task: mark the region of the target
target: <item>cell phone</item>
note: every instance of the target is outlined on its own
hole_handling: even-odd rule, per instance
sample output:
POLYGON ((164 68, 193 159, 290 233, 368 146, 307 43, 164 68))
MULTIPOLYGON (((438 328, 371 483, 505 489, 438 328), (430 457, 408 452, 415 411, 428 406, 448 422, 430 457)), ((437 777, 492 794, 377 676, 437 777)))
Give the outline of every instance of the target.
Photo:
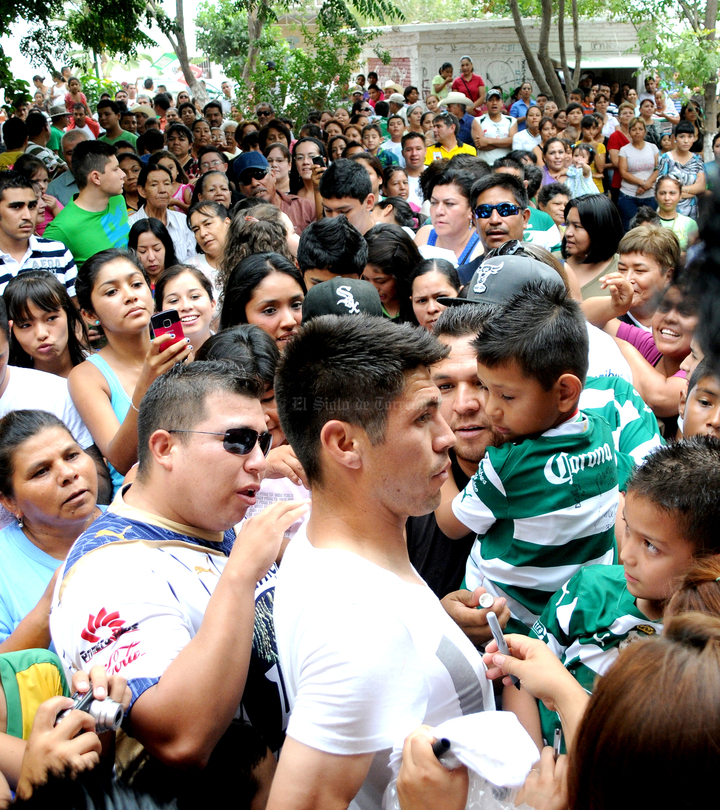
MULTIPOLYGON (((494 639, 497 644, 499 652, 504 655, 510 655, 508 647, 506 643, 496 615, 493 611, 489 611, 486 615, 489 626, 494 639)), ((519 680, 516 676, 510 675, 511 680, 518 690, 521 688, 519 680)))
POLYGON ((319 155, 312 158, 312 163, 319 166, 324 167, 326 166, 325 158, 319 155))
POLYGON ((555 760, 559 757, 561 753, 562 739, 562 730, 557 728, 554 731, 553 751, 555 760))
POLYGON ((175 337, 168 337, 167 341, 163 342, 161 349, 165 350, 171 345, 185 340, 184 333, 180 319, 179 313, 175 309, 171 309, 152 315, 150 323, 150 331, 152 339, 167 334, 175 337))

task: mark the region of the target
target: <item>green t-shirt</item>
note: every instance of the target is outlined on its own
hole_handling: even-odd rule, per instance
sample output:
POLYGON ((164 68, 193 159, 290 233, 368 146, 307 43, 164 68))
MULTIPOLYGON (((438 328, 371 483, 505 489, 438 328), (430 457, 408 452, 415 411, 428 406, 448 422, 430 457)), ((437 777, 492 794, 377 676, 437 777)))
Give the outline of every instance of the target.
POLYGON ((60 152, 61 146, 61 139, 65 132, 53 126, 51 126, 50 131, 51 135, 47 147, 52 151, 56 152, 60 152))
POLYGON ((125 141, 129 143, 135 148, 138 136, 124 130, 123 130, 117 138, 111 139, 105 134, 99 137, 97 140, 114 145, 120 141, 125 141))
POLYGON ((437 92, 435 90, 435 85, 441 84, 446 80, 438 73, 432 80, 431 85, 432 89, 431 93, 442 99, 446 97, 450 91, 451 86, 452 82, 444 87, 441 91, 437 92))
POLYGON ((629 478, 637 465, 641 465, 648 454, 664 444, 655 415, 632 385, 622 377, 587 377, 580 399, 580 407, 583 412, 591 412, 603 418, 609 424, 613 434, 617 456, 619 489, 625 492, 629 478))
MULTIPOLYGON (((604 675, 617 659, 621 649, 636 640, 645 639, 662 632, 662 622, 649 620, 637 607, 635 598, 628 591, 623 567, 619 565, 597 565, 585 568, 570 579, 550 600, 541 617, 532 627, 531 636, 545 641, 586 691, 592 692, 596 677, 604 675)), ((539 707, 544 738, 552 744, 555 728, 561 728, 559 716, 540 703, 539 707)))
POLYGON ((126 203, 122 195, 110 197, 107 209, 101 212, 91 212, 81 209, 73 200, 64 208, 46 228, 44 237, 62 242, 71 252, 79 269, 88 258, 98 252, 110 248, 126 248, 128 243, 129 227, 126 203))
POLYGON ((554 593, 583 566, 615 562, 614 524, 618 503, 618 475, 614 438, 608 422, 592 413, 580 412, 579 416, 545 432, 540 436, 489 448, 471 481, 452 503, 452 510, 461 523, 477 534, 466 568, 465 585, 470 591, 481 585, 494 595, 505 597, 512 615, 506 630, 527 635, 554 593))
POLYGON ((554 253, 559 253, 561 249, 562 236, 556 224, 550 215, 536 208, 529 207, 530 217, 524 231, 523 237, 524 241, 536 244, 554 253))
POLYGON ((660 222, 662 226, 673 230, 678 238, 682 252, 687 250, 690 238, 698 233, 698 226, 695 220, 684 215, 678 214, 676 218, 671 220, 660 218, 660 222))

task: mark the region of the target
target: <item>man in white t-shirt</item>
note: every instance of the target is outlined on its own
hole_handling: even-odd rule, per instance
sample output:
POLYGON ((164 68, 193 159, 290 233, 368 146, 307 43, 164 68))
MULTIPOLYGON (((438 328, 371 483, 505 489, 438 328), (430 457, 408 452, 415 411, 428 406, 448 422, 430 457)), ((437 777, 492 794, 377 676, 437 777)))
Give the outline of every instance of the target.
MULTIPOLYGON (((133 735, 152 756, 152 768, 172 767, 176 785, 213 788, 217 793, 205 796, 210 805, 219 803, 217 781, 201 773, 236 716, 248 720, 263 740, 260 759, 281 746, 287 714, 287 699, 278 665, 271 611, 277 558, 284 531, 307 510, 307 503, 279 503, 244 523, 236 538, 235 527, 254 503, 266 467, 265 456, 271 444, 259 398, 264 388, 257 379, 241 376, 233 363, 226 361, 178 365, 154 382, 141 402, 138 420, 138 472, 134 483, 120 492, 110 507, 75 543, 59 575, 51 616, 51 632, 56 649, 70 670, 99 665, 126 678, 133 695, 127 717, 133 735)), ((247 763, 248 751, 238 750, 233 757, 239 773, 247 763)))
POLYGON ((515 119, 504 113, 502 94, 497 88, 491 88, 486 95, 487 113, 474 119, 472 130, 473 141, 480 157, 491 165, 498 159, 508 154, 512 147, 513 137, 518 133, 518 127, 515 119))
POLYGON ((440 412, 441 396, 430 375, 430 367, 449 352, 424 330, 374 317, 358 318, 324 316, 307 323, 285 351, 277 373, 275 389, 282 426, 309 479, 314 503, 309 520, 287 547, 277 583, 274 616, 281 666, 289 692, 291 712, 287 736, 269 798, 268 810, 326 807, 379 808, 406 735, 423 722, 434 725, 449 718, 494 709, 494 699, 480 655, 410 564, 404 530, 408 516, 426 514, 439 504, 441 485, 450 473, 449 450, 456 440, 440 412))

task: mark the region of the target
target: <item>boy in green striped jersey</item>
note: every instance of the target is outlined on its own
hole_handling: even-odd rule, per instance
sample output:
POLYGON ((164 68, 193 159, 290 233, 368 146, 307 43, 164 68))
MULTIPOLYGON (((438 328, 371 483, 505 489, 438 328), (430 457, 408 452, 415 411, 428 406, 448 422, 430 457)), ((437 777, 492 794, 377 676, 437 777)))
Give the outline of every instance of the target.
MULTIPOLYGON (((478 372, 487 417, 503 445, 490 448, 467 487, 459 495, 449 480, 443 488, 443 502, 436 512, 438 525, 449 538, 463 537, 470 529, 477 534, 466 568, 465 586, 471 590, 483 585, 493 596, 506 598, 512 614, 507 631, 528 634, 553 593, 583 566, 615 562, 614 522, 618 504, 618 474, 613 434, 605 419, 579 410, 578 403, 588 368, 588 332, 579 306, 570 299, 559 279, 556 284, 531 282, 493 311, 473 345, 478 357, 478 372)), ((499 256, 482 264, 487 278, 478 278, 474 286, 483 285, 491 273, 502 273, 504 264, 516 257, 499 256)))
MULTIPOLYGON (((621 566, 594 566, 582 569, 552 597, 539 621, 533 627, 530 635, 545 641, 584 688, 591 693, 597 677, 605 674, 626 645, 661 632, 664 606, 694 558, 720 552, 720 536, 717 531, 720 514, 720 442, 713 438, 698 436, 657 450, 635 472, 629 484, 624 509, 626 527, 620 550, 621 566)), ((534 700, 525 693, 517 696, 527 707, 519 708, 519 701, 513 700, 513 707, 539 745, 543 739, 552 742, 555 728, 561 728, 558 715, 539 704, 541 734, 533 711, 534 700)))

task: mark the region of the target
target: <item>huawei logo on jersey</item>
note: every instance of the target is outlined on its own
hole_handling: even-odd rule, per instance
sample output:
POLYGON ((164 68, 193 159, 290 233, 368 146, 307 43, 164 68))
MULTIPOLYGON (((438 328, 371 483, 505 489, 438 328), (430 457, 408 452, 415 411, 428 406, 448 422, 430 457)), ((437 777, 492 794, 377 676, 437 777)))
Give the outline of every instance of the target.
POLYGON ((116 638, 123 625, 123 621, 120 617, 119 611, 109 613, 103 607, 96 616, 90 615, 86 626, 81 633, 82 638, 91 643, 96 643, 103 638, 116 638))

